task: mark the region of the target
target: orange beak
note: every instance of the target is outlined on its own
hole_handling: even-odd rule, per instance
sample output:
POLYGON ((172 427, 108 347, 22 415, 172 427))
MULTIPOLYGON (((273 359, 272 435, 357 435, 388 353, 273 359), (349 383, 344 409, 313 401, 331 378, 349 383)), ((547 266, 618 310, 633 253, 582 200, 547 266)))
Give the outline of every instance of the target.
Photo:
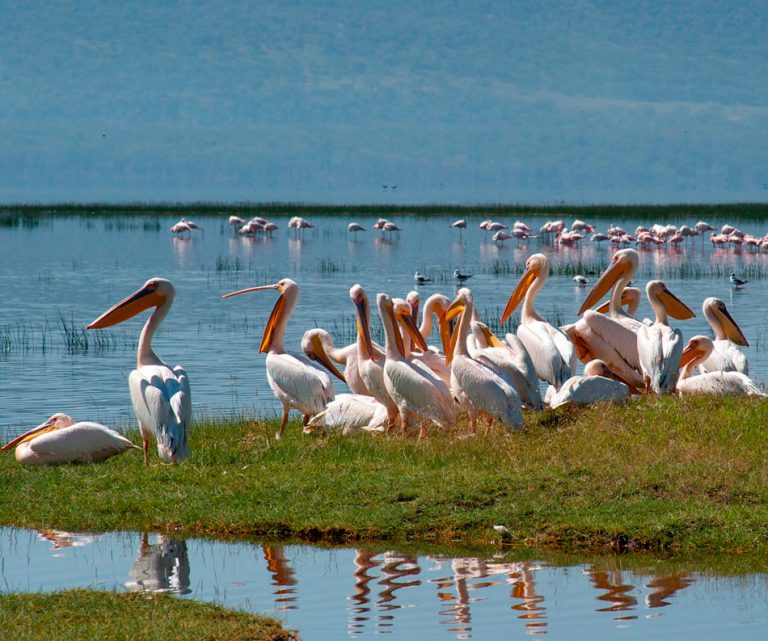
POLYGON ((533 283, 540 273, 538 268, 527 269, 522 276, 506 305, 501 318, 501 323, 504 323, 514 311, 523 299, 533 283))
POLYGON ((158 294, 155 287, 146 285, 134 293, 115 305, 87 326, 87 329, 100 329, 112 326, 120 323, 152 307, 157 307, 161 305, 165 302, 165 298, 158 294))
MULTIPOLYGON (((273 308, 264 330, 263 337, 260 346, 260 352, 268 352, 271 346, 274 330, 282 315, 285 305, 285 301, 282 292, 273 308)), ((221 297, 222 299, 256 291, 273 290, 281 291, 279 283, 271 285, 260 286, 247 288, 226 294, 221 297)))
POLYGON ((56 421, 52 417, 42 424, 32 429, 17 437, 2 447, 0 450, 5 451, 23 443, 32 440, 38 436, 56 429, 55 425, 56 421))
POLYGON ((601 276, 590 291, 587 296, 578 312, 579 315, 583 314, 585 311, 597 303, 630 268, 630 263, 627 262, 617 261, 610 266, 601 276))

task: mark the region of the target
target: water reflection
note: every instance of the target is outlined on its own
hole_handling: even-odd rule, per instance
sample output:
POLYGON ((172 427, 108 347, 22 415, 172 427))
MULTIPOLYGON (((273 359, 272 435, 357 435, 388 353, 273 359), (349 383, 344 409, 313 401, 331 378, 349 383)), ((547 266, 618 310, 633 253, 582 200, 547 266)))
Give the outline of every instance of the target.
POLYGON ((0 584, 7 590, 48 590, 86 586, 115 589, 168 592, 257 612, 270 611, 283 618, 289 627, 298 627, 304 640, 352 637, 360 640, 388 633, 399 639, 496 639, 522 633, 563 635, 563 630, 581 630, 580 638, 605 635, 605 622, 614 627, 636 626, 636 635, 679 638, 680 625, 695 620, 703 629, 713 625, 711 638, 739 623, 743 639, 768 624, 765 602, 768 580, 765 575, 752 575, 751 581, 718 579, 692 569, 653 564, 658 571, 627 570, 609 559, 568 568, 512 558, 418 556, 392 551, 381 552, 368 549, 325 549, 275 544, 225 543, 148 534, 115 533, 83 534, 53 530, 35 531, 0 529, 0 584))

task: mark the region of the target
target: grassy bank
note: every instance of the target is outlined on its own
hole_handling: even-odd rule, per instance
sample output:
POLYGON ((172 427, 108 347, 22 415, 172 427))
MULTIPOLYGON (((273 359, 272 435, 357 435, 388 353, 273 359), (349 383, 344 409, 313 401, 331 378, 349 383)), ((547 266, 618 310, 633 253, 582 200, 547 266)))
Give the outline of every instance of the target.
POLYGON ((754 399, 663 399, 639 400, 620 407, 591 407, 577 411, 528 414, 524 431, 508 435, 496 429, 469 439, 461 425, 421 441, 400 437, 303 435, 294 423, 281 443, 274 441, 275 424, 259 422, 208 423, 196 425, 190 436, 192 458, 183 465, 142 468, 140 452, 131 452, 100 465, 23 468, 7 452, 0 459, 0 523, 37 528, 54 527, 69 530, 158 530, 207 535, 287 537, 335 542, 369 540, 483 543, 499 538, 492 525, 507 525, 513 544, 551 547, 563 550, 642 550, 768 552, 768 435, 765 426, 767 404, 754 399))
POLYGON ((0 628, 4 638, 20 641, 39 639, 50 641, 90 640, 131 641, 135 639, 159 639, 223 641, 249 639, 255 641, 292 641, 299 636, 284 630, 275 619, 232 611, 214 605, 182 600, 168 595, 149 595, 142 593, 118 593, 84 590, 72 590, 51 594, 0 594, 0 628))
POLYGON ((391 217, 450 215, 455 217, 478 216, 497 218, 539 215, 561 218, 607 219, 616 220, 627 219, 670 220, 680 218, 726 217, 732 220, 761 218, 768 215, 768 203, 666 204, 598 204, 558 205, 546 204, 537 205, 512 203, 501 204, 454 205, 450 204, 418 205, 365 204, 343 205, 302 203, 266 203, 127 203, 119 204, 97 203, 9 204, 0 205, 0 225, 22 224, 14 221, 18 218, 34 218, 44 216, 81 215, 116 216, 175 216, 238 215, 244 217, 258 215, 267 217, 300 215, 305 216, 330 216, 391 217))

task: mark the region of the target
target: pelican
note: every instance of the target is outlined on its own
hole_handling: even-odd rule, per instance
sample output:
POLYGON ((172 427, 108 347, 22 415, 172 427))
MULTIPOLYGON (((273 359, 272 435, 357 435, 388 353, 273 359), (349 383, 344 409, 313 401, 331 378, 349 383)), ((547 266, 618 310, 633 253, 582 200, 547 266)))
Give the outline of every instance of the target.
POLYGON ((475 350, 471 355, 475 358, 484 362, 490 361, 494 366, 513 387, 519 395, 523 404, 532 409, 542 410, 542 401, 538 378, 529 354, 520 340, 514 334, 508 333, 503 342, 491 332, 487 325, 477 320, 472 320, 471 329, 475 344, 475 350))
POLYGON ((714 347, 713 351, 699 366, 699 372, 704 373, 715 371, 735 371, 745 374, 749 374, 747 357, 736 345, 749 346, 744 334, 729 313, 725 304, 721 299, 710 297, 703 302, 702 310, 715 335, 714 347))
MULTIPOLYGON (((627 313, 629 316, 634 317, 639 307, 641 299, 641 292, 638 288, 632 287, 625 287, 622 292, 620 303, 622 306, 627 305, 627 313)), ((604 314, 609 311, 610 301, 609 301, 594 310, 604 314)))
POLYGON ((325 330, 316 327, 305 332, 302 338, 301 344, 303 352, 310 360, 319 362, 325 366, 331 360, 345 367, 344 372, 344 378, 352 393, 371 396, 359 372, 358 363, 358 350, 357 343, 352 343, 344 347, 336 348, 332 336, 325 330))
POLYGON ((622 298, 625 289, 631 282, 639 266, 639 253, 633 249, 618 250, 613 256, 610 265, 598 280, 587 295, 578 313, 587 316, 587 311, 594 305, 613 287, 609 302, 607 317, 621 324, 631 331, 636 333, 642 323, 623 310, 622 305, 622 298))
POLYGON ((697 375, 692 375, 696 367, 706 360, 715 348, 713 342, 708 337, 700 335, 691 338, 682 352, 680 363, 682 367, 677 385, 678 395, 695 395, 699 394, 722 395, 749 395, 766 396, 756 386, 752 380, 743 373, 731 371, 727 372, 713 371, 697 375))
POLYGON ((357 429, 362 429, 368 431, 385 431, 388 417, 387 407, 370 396, 355 394, 338 394, 333 401, 329 402, 323 411, 312 417, 304 429, 304 433, 309 433, 320 427, 330 430, 340 430, 346 435, 357 429))
POLYGON ((97 463, 132 448, 140 449, 116 431, 94 422, 76 422, 69 416, 63 413, 55 413, 48 420, 14 439, 0 449, 5 450, 16 447, 15 456, 17 461, 23 464, 97 463))
POLYGON ((659 280, 651 280, 646 287, 647 297, 656 315, 656 321, 651 325, 641 325, 637 335, 637 347, 646 391, 652 391, 657 394, 673 390, 677 379, 680 357, 683 349, 682 336, 679 330, 670 328, 667 322, 669 316, 682 321, 695 316, 694 312, 668 290, 665 284, 659 280))
POLYGON ((498 420, 508 428, 517 429, 522 426, 521 401, 517 391, 500 375, 489 366, 471 357, 467 349, 466 338, 469 332, 472 314, 474 308, 471 291, 467 288, 462 288, 449 308, 442 315, 447 321, 459 313, 460 318, 451 340, 451 346, 446 356, 446 362, 451 365, 451 392, 468 409, 471 429, 475 433, 477 416, 482 413, 498 420))
POLYGON ((538 377, 548 382, 557 389, 573 374, 576 357, 574 347, 567 335, 559 329, 554 327, 538 314, 534 308, 535 299, 547 280, 549 269, 549 262, 545 254, 533 254, 526 262, 526 270, 508 301, 501 318, 502 325, 523 300, 520 324, 517 331, 517 335, 530 355, 538 377))
POLYGON ((151 348, 152 337, 172 306, 176 292, 170 281, 160 278, 151 278, 139 290, 108 310, 90 324, 86 329, 102 329, 122 322, 150 308, 156 307, 143 327, 139 340, 137 354, 137 366, 129 376, 129 388, 133 407, 143 440, 144 464, 149 465, 148 451, 150 434, 156 439, 159 458, 164 462, 175 463, 188 457, 188 432, 192 414, 190 385, 186 372, 179 365, 171 369, 151 348))
POLYGON ((630 395, 630 387, 618 379, 602 360, 596 359, 586 364, 583 376, 574 376, 567 380, 560 389, 550 399, 549 404, 552 409, 565 405, 572 405, 589 404, 597 402, 620 402, 628 399, 630 395))
MULTIPOLYGON (((295 408, 303 414, 304 426, 311 417, 322 411, 335 396, 333 385, 329 376, 324 372, 312 366, 307 360, 284 352, 283 341, 287 323, 299 299, 299 285, 291 279, 285 278, 274 284, 248 288, 226 294, 221 298, 227 298, 250 292, 266 290, 277 290, 280 295, 267 322, 259 350, 267 353, 266 364, 268 384, 282 405, 282 418, 280 427, 276 435, 277 440, 283 436, 290 409, 295 408)), ((329 359, 325 362, 320 360, 339 380, 346 380, 329 359)))
POLYGON ((397 405, 404 432, 407 428, 409 415, 415 415, 420 421, 419 438, 423 437, 425 430, 425 421, 431 421, 442 427, 447 426, 454 416, 453 400, 447 386, 442 380, 427 369, 415 365, 403 357, 404 349, 394 314, 392 298, 381 292, 377 296, 377 307, 381 316, 385 334, 385 352, 384 377, 387 390, 397 405))
MULTIPOLYGON (((451 302, 444 294, 437 293, 430 296, 425 302, 422 311, 422 318, 419 327, 419 331, 426 341, 430 337, 433 327, 434 321, 434 317, 437 316, 443 352, 447 350, 448 345, 450 341, 450 332, 447 323, 440 323, 439 319, 446 308, 450 306, 451 302)), ((416 291, 408 294, 408 296, 406 300, 418 309, 419 302, 416 291)))
MULTIPOLYGON (((414 309, 408 301, 396 297, 393 301, 393 309, 400 333, 403 346, 403 356, 417 365, 423 365, 436 375, 441 378, 446 385, 450 387, 450 369, 441 355, 435 350, 430 350, 422 333, 414 324, 418 313, 417 309, 414 309), (418 351, 412 351, 414 344, 418 351)), ((441 336, 448 334, 448 327, 443 323, 441 327, 441 336)), ((408 295, 413 299, 414 291, 408 295)))

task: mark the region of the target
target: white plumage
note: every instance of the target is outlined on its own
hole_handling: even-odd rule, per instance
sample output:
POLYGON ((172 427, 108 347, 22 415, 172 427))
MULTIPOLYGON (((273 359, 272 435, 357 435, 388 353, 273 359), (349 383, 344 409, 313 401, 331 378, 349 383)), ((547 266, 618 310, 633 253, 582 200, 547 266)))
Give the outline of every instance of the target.
POLYGON ((730 371, 729 372, 717 371, 696 375, 692 375, 695 368, 707 359, 714 349, 713 343, 708 337, 699 335, 691 338, 683 351, 680 362, 683 367, 677 385, 677 390, 680 395, 696 395, 700 394, 717 395, 750 395, 765 396, 750 378, 743 373, 730 371))
POLYGON ((724 302, 718 298, 710 297, 703 302, 702 309, 705 317, 715 334, 712 353, 699 364, 699 372, 704 373, 718 371, 733 371, 745 374, 749 373, 748 361, 746 356, 737 345, 748 346, 748 342, 741 330, 729 313, 724 302))
POLYGON ((593 360, 585 366, 584 375, 571 377, 563 385, 549 400, 550 407, 554 408, 572 404, 578 405, 599 402, 620 402, 628 399, 630 394, 629 388, 625 383, 615 380, 607 366, 603 361, 593 360))

